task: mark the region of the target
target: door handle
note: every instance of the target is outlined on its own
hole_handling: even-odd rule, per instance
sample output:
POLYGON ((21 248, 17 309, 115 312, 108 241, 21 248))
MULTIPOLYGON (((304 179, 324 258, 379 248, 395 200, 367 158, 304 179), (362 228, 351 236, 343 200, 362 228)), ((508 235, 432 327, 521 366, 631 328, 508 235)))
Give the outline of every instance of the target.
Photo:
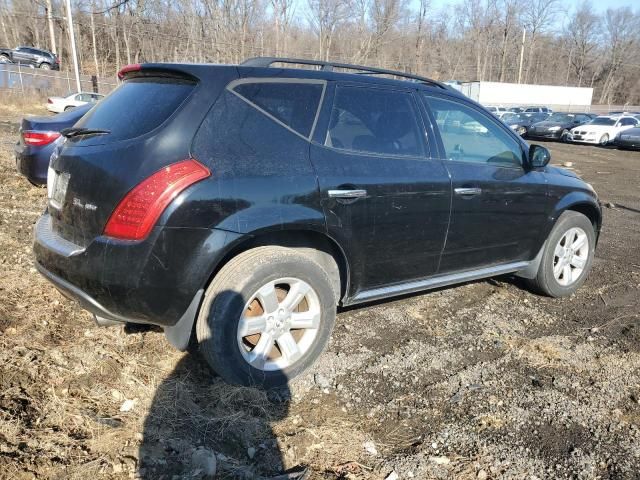
POLYGON ((462 188, 455 188, 454 190, 455 194, 463 196, 473 196, 478 195, 482 193, 482 189, 481 188, 473 187, 464 187, 462 188))
POLYGON ((337 198, 352 199, 366 197, 367 191, 363 189, 337 189, 335 190, 328 190, 328 196, 331 198, 337 198))

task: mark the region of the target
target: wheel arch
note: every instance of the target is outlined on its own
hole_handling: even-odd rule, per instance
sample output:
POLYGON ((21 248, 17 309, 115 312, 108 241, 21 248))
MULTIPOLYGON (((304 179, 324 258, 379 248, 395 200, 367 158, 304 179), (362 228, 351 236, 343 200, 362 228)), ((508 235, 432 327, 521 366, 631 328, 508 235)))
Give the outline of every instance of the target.
POLYGON ((330 277, 336 296, 336 304, 347 296, 350 274, 349 265, 346 254, 339 244, 326 233, 311 229, 286 229, 284 230, 263 230, 244 235, 237 242, 233 243, 215 265, 207 282, 207 286, 222 267, 230 260, 236 256, 250 249, 263 246, 281 246, 300 250, 309 255, 324 268, 330 277))
POLYGON ((592 223, 597 241, 602 224, 602 214, 600 206, 598 202, 594 197, 582 192, 573 192, 562 198, 556 207, 556 211, 554 215, 554 225, 564 211, 574 211, 585 215, 592 223))

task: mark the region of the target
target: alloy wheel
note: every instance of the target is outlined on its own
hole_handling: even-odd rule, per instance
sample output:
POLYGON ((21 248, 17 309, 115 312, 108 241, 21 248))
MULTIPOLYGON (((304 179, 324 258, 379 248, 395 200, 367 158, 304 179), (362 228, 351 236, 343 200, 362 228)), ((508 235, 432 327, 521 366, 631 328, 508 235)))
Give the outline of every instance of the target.
POLYGON ((253 294, 245 306, 237 328, 237 340, 239 349, 245 361, 255 368, 265 371, 281 370, 289 367, 301 359, 311 347, 319 331, 321 315, 319 296, 308 283, 296 278, 282 278, 265 284, 253 294))
POLYGON ((573 227, 566 232, 560 239, 554 251, 553 268, 553 273, 556 280, 561 286, 570 286, 578 280, 586 267, 589 256, 589 240, 585 231, 581 228, 577 227, 573 227))

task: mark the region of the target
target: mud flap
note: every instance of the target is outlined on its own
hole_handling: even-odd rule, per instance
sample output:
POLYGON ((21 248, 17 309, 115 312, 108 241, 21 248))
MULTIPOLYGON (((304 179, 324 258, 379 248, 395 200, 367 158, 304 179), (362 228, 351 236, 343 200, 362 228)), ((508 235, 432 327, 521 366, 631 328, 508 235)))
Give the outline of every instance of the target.
POLYGON ((529 265, 524 269, 515 273, 516 276, 528 279, 532 279, 536 277, 544 254, 547 243, 547 241, 545 241, 542 247, 539 251, 534 259, 530 261, 529 265))
POLYGON ((196 315, 197 315, 199 305, 205 289, 199 289, 185 312, 175 325, 168 327, 164 327, 164 334, 169 343, 177 349, 184 352, 188 347, 196 315))

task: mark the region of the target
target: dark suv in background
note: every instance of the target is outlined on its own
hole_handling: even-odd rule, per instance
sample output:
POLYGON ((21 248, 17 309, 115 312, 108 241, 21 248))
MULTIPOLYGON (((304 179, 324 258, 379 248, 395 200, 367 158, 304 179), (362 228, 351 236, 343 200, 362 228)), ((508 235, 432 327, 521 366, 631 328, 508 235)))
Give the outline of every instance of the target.
POLYGON ((51 52, 33 47, 21 46, 12 50, 8 49, 0 49, 0 57, 10 61, 15 64, 32 66, 36 68, 56 70, 60 70, 60 62, 58 57, 51 52))
POLYGON ((48 180, 48 208, 36 225, 34 250, 37 269, 50 281, 92 313, 100 325, 132 323, 162 325, 169 341, 180 350, 195 344, 213 369, 229 382, 267 387, 281 384, 301 373, 318 357, 328 342, 338 305, 352 305, 501 274, 515 274, 527 279, 536 290, 551 296, 571 295, 585 280, 593 259, 602 216, 595 191, 571 172, 547 165, 550 153, 543 147, 525 144, 516 133, 472 100, 437 82, 413 75, 359 66, 301 60, 258 58, 237 66, 166 64, 132 65, 121 70, 122 84, 64 133, 66 139, 52 155, 48 180), (293 68, 298 63, 319 70, 293 68))

